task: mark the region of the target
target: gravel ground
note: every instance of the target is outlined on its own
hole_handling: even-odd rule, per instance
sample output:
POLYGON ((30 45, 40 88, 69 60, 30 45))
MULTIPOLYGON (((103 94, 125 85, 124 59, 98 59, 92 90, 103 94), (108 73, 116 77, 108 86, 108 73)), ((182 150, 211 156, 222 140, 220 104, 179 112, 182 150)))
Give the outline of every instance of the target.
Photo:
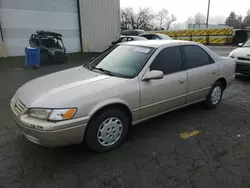
MULTIPOLYGON (((0 117, 1 121, 0 128, 0 188, 69 188, 91 188, 97 187, 116 188, 121 187, 134 188, 158 188, 167 187, 186 188, 241 187, 250 187, 250 154, 249 150, 250 146, 249 132, 250 128, 249 114, 250 110, 250 77, 237 76, 236 82, 225 93, 220 105, 215 110, 204 110, 198 105, 191 106, 153 119, 136 126, 131 133, 123 146, 113 151, 101 154, 97 154, 90 151, 83 145, 77 145, 68 147, 52 149, 35 145, 26 140, 15 125, 8 111, 9 100, 19 86, 31 79, 45 74, 70 67, 83 62, 79 62, 60 66, 52 66, 42 67, 37 70, 8 68, 10 69, 0 69, 0 117), (183 140, 180 135, 185 132, 195 131, 199 131, 199 134, 183 140)), ((228 55, 229 49, 213 49, 221 55, 228 55)))

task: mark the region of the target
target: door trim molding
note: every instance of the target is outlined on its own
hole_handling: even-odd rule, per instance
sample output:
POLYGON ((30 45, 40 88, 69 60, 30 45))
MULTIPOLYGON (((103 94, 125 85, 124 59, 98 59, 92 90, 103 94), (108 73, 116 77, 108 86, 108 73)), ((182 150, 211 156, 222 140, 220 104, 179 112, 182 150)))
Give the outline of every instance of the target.
POLYGON ((132 123, 133 126, 149 119, 159 116, 172 111, 188 106, 194 104, 201 102, 205 100, 205 98, 201 99, 200 99, 196 101, 180 106, 166 111, 160 112, 162 113, 155 114, 146 118, 141 119, 133 122, 132 123))
POLYGON ((208 90, 209 88, 209 90, 213 87, 211 86, 201 89, 191 92, 187 93, 187 96, 190 95, 200 92, 205 91, 203 90, 208 90))
POLYGON ((141 107, 141 110, 146 108, 161 104, 169 101, 178 99, 179 98, 186 97, 186 94, 184 94, 182 95, 168 99, 153 103, 146 105, 141 107))

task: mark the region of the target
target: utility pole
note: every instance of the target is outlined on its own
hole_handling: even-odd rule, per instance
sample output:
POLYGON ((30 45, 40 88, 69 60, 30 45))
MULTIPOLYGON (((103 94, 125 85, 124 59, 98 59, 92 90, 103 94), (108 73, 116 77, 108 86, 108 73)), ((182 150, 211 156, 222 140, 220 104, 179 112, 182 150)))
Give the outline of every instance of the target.
POLYGON ((210 7, 210 0, 208 0, 208 4, 207 15, 206 28, 208 28, 209 17, 210 7))

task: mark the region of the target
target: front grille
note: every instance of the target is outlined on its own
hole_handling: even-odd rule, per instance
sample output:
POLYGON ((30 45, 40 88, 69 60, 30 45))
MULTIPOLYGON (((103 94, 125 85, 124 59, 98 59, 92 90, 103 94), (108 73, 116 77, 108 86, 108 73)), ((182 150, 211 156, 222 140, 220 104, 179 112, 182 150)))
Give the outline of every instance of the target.
POLYGON ((240 57, 238 57, 238 60, 250 61, 250 58, 240 57))
POLYGON ((24 113, 27 109, 23 103, 15 96, 14 97, 12 103, 13 103, 13 107, 18 114, 24 113))
POLYGON ((54 51, 55 55, 59 56, 57 55, 62 55, 62 52, 60 51, 55 51, 55 53, 54 51))
POLYGON ((238 64, 236 64, 236 72, 246 74, 250 74, 250 65, 238 64))

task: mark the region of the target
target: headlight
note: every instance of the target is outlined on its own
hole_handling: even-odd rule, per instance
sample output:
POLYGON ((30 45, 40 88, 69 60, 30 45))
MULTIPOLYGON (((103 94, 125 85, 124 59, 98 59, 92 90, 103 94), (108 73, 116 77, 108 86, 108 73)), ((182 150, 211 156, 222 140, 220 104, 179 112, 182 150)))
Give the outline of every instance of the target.
POLYGON ((232 52, 228 55, 230 56, 228 57, 235 58, 235 56, 234 52, 232 52))
POLYGON ((28 115, 31 117, 41 119, 47 120, 49 115, 50 114, 52 110, 51 109, 47 109, 33 108, 32 110, 31 108, 28 112, 28 115))
POLYGON ((38 118, 39 119, 55 121, 66 120, 70 119, 75 115, 76 109, 77 108, 63 109, 48 109, 32 108, 28 111, 28 115, 34 118, 38 118))

